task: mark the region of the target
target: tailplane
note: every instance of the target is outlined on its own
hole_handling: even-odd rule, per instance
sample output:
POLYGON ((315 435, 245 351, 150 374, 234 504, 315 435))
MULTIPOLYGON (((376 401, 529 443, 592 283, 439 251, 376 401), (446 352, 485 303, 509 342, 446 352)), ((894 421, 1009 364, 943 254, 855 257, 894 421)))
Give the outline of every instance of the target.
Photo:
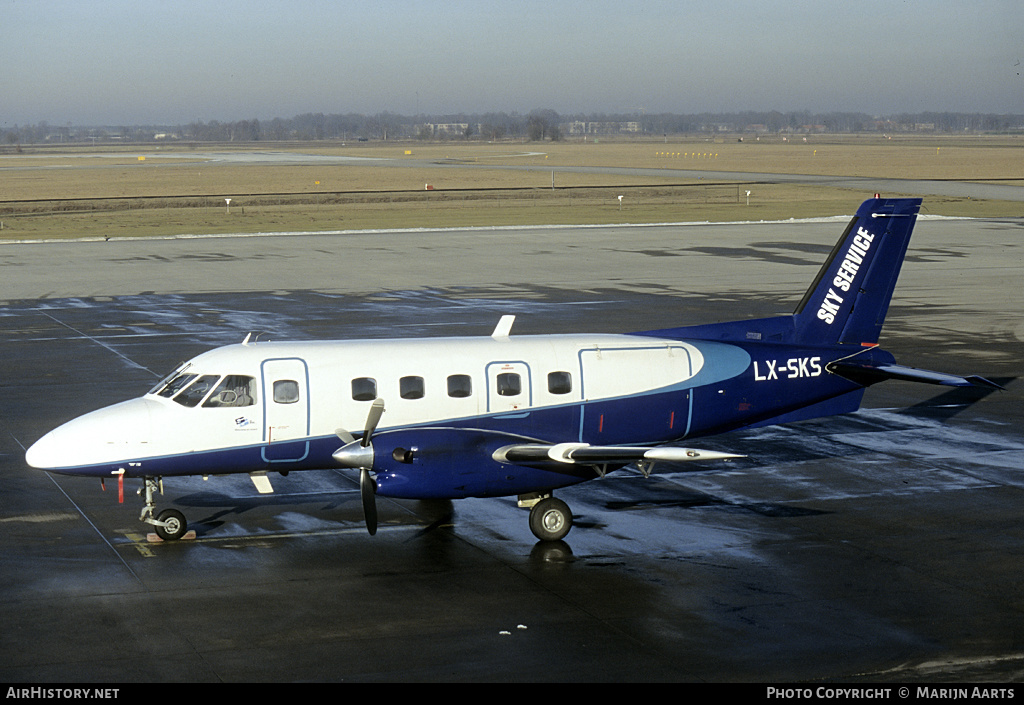
POLYGON ((796 341, 816 345, 872 345, 878 342, 879 337, 921 203, 921 198, 905 199, 869 199, 862 204, 798 306, 794 314, 796 341))

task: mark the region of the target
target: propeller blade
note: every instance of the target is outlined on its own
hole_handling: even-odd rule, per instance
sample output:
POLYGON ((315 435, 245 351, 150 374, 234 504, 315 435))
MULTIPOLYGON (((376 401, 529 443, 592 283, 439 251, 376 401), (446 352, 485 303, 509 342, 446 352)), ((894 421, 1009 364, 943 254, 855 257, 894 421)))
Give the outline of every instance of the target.
POLYGON ((379 422, 384 411, 384 401, 380 398, 376 398, 372 404, 367 417, 364 434, 362 441, 363 448, 369 446, 371 437, 379 422))
POLYGON ((384 400, 377 397, 372 404, 368 414, 362 439, 357 443, 349 432, 340 428, 334 433, 346 444, 332 455, 341 466, 360 469, 360 491, 366 528, 371 536, 377 532, 377 515, 375 499, 376 485, 370 474, 374 460, 374 450, 371 444, 371 439, 384 411, 384 400))
POLYGON ((360 490, 366 527, 370 535, 375 535, 377 528, 377 513, 375 503, 375 484, 369 473, 368 469, 362 468, 360 474, 360 490))

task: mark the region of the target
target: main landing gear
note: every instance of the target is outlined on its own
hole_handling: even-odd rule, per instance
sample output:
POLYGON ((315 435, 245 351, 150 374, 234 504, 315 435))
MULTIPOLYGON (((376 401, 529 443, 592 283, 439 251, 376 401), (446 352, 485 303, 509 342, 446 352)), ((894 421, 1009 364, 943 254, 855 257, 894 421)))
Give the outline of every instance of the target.
POLYGON ((174 509, 165 509, 154 518, 155 508, 154 493, 158 491, 162 494, 162 478, 157 478, 146 476, 144 480, 144 487, 139 490, 139 495, 145 493, 145 503, 140 516, 140 521, 153 525, 156 533, 160 538, 166 541, 173 541, 182 538, 187 530, 187 521, 182 513, 174 509))
POLYGON ((558 541, 564 538, 570 531, 573 521, 571 510, 565 502, 554 497, 549 494, 535 493, 518 497, 518 506, 530 509, 529 522, 531 530, 540 541, 558 541))

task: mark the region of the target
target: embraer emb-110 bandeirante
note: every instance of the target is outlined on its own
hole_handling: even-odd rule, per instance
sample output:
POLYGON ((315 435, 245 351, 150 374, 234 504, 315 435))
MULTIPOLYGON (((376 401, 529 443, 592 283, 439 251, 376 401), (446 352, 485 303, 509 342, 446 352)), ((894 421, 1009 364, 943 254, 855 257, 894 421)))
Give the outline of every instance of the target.
POLYGON ((793 314, 753 320, 607 335, 511 335, 513 316, 504 316, 490 336, 317 342, 244 342, 208 351, 185 364, 143 396, 78 417, 45 435, 26 452, 28 465, 62 474, 144 479, 145 504, 140 519, 154 526, 162 539, 179 539, 187 530, 184 515, 170 508, 156 515, 154 494, 166 476, 248 473, 260 492, 273 492, 267 473, 338 467, 358 469, 365 521, 371 535, 377 530, 375 496, 412 499, 517 496, 521 506, 530 508, 530 527, 539 540, 561 540, 572 526, 572 513, 552 492, 636 463, 646 475, 655 463, 721 459, 738 456, 679 446, 701 436, 856 411, 867 386, 891 378, 954 386, 998 386, 979 377, 964 377, 901 366, 877 342, 920 205, 920 199, 874 199, 863 202, 793 314))

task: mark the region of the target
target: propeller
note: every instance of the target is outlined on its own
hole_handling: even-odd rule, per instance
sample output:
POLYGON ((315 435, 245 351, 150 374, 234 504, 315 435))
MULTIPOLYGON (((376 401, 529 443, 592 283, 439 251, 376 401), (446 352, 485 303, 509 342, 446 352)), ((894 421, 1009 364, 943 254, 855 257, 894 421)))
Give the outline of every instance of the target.
POLYGON ((333 454, 333 458, 344 467, 360 469, 360 491, 366 525, 370 535, 375 535, 377 527, 377 515, 375 503, 376 484, 369 474, 373 466, 374 454, 371 439, 384 411, 384 400, 377 397, 371 405, 365 424, 363 436, 359 441, 355 440, 351 433, 343 429, 337 429, 336 434, 346 444, 333 454))
POLYGON ((371 536, 375 535, 377 528, 377 514, 375 502, 375 483, 370 476, 368 468, 360 468, 360 491, 364 514, 364 518, 368 532, 371 536))

